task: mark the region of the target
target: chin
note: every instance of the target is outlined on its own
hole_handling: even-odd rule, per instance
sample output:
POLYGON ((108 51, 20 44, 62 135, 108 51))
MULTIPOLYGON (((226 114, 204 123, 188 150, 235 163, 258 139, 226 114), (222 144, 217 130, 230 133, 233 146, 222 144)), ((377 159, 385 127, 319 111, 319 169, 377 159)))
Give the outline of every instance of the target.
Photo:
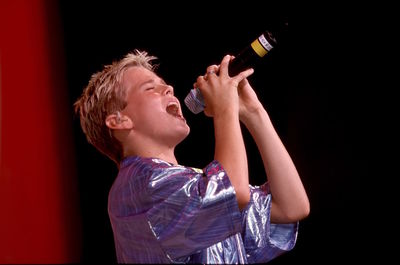
POLYGON ((190 131, 190 127, 187 125, 186 124, 186 129, 184 130, 182 130, 181 134, 180 132, 179 143, 182 141, 189 135, 190 131))
POLYGON ((187 128, 184 134, 184 135, 183 139, 187 137, 189 135, 190 131, 190 127, 188 125, 187 128))

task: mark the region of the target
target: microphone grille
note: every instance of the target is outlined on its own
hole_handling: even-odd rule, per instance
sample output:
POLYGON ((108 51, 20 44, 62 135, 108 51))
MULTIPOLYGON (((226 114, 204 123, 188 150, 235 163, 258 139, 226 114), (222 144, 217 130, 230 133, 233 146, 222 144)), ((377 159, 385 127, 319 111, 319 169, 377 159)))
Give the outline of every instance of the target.
POLYGON ((191 89, 189 93, 184 100, 185 104, 188 108, 189 110, 195 114, 197 114, 204 110, 205 105, 203 96, 198 88, 193 88, 195 89, 191 89))

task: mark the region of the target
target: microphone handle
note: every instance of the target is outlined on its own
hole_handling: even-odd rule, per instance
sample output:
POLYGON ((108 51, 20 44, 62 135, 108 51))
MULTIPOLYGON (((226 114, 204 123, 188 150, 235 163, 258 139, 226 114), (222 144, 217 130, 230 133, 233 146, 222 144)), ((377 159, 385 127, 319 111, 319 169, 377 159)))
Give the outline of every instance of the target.
MULTIPOLYGON (((265 56, 276 44, 276 40, 273 36, 269 31, 266 31, 256 39, 248 46, 241 51, 229 64, 228 72, 231 77, 236 75, 242 71, 253 66, 257 60, 265 56)), ((189 110, 195 114, 197 114, 204 110, 205 106, 204 99, 199 89, 195 88, 191 89, 189 93, 184 100, 185 103, 189 110)))

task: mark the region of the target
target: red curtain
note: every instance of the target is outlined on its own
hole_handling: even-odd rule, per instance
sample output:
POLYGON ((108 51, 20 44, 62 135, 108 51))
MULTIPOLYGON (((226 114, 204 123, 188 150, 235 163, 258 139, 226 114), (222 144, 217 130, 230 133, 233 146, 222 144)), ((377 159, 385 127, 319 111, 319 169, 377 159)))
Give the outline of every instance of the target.
POLYGON ((73 155, 71 107, 68 98, 63 54, 58 11, 53 1, 35 0, 0 0, 0 7, 0 141, 0 263, 72 263, 80 261, 81 250, 81 239, 78 200, 77 177, 73 155))

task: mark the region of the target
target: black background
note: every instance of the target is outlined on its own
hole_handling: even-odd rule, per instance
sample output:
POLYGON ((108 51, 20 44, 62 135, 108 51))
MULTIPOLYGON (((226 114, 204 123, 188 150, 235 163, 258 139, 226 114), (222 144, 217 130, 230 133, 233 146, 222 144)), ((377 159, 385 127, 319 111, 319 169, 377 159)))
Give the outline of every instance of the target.
MULTIPOLYGON (((293 250, 274 260, 269 264, 286 264, 329 261, 358 260, 353 248, 358 236, 358 225, 355 221, 358 211, 360 197, 359 182, 367 174, 369 165, 364 160, 362 144, 364 138, 363 123, 366 114, 360 101, 360 92, 354 80, 350 79, 353 59, 338 46, 355 49, 346 39, 351 38, 354 25, 346 25, 347 30, 343 32, 334 20, 327 25, 322 22, 329 11, 314 6, 315 11, 299 12, 293 6, 273 5, 266 1, 227 2, 217 5, 209 1, 154 2, 122 1, 107 2, 59 1, 67 71, 68 89, 72 115, 72 104, 77 99, 93 73, 134 49, 145 50, 159 58, 158 74, 174 87, 175 94, 182 103, 184 114, 191 129, 189 137, 176 148, 176 155, 180 164, 198 167, 203 167, 213 159, 213 136, 212 121, 201 114, 194 115, 183 105, 183 100, 198 76, 203 74, 209 64, 218 64, 225 54, 236 54, 266 29, 275 29, 284 21, 289 21, 289 37, 257 64, 250 81, 267 109, 276 128, 294 161, 302 178, 311 203, 311 215, 301 222, 297 244, 293 250), (335 67, 338 62, 341 67, 335 67)), ((107 213, 107 194, 117 172, 116 166, 87 143, 76 116, 73 120, 83 228, 83 251, 82 262, 116 263, 112 233, 107 213)), ((255 146, 248 134, 244 131, 250 167, 251 183, 256 185, 265 182, 264 171, 255 146)))

